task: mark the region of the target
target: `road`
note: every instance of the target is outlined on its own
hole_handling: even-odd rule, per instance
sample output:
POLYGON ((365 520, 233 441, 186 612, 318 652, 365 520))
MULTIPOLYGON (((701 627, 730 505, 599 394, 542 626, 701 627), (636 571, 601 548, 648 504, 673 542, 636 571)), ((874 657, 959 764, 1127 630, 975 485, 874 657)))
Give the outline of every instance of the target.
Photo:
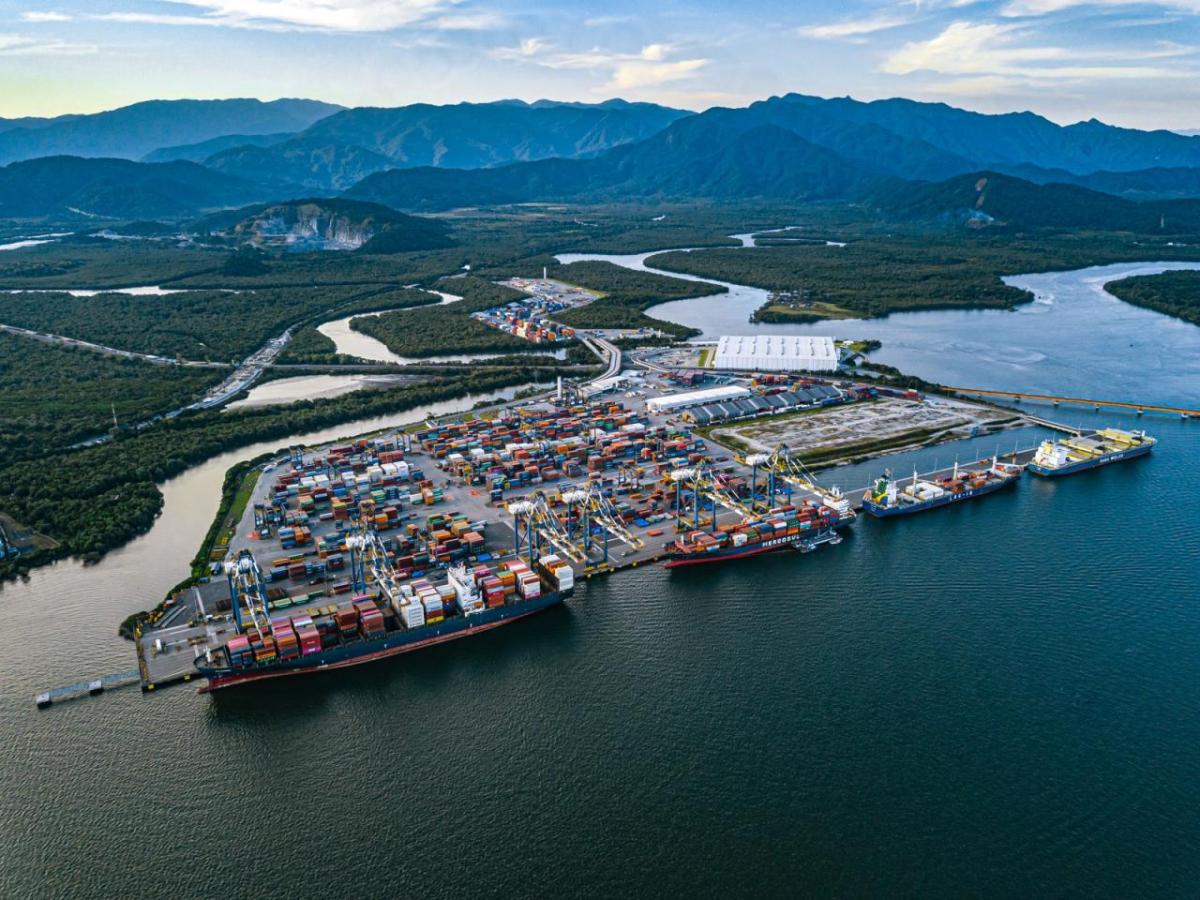
POLYGON ((50 344, 68 347, 74 347, 117 357, 144 361, 156 365, 174 365, 204 368, 231 368, 230 363, 179 360, 161 356, 122 350, 108 346, 55 334, 45 333, 9 325, 0 324, 0 331, 50 344))
POLYGON ((582 337, 583 342, 593 353, 602 358, 607 358, 608 364, 605 372, 591 379, 592 383, 616 376, 622 370, 622 351, 609 341, 602 337, 582 337))

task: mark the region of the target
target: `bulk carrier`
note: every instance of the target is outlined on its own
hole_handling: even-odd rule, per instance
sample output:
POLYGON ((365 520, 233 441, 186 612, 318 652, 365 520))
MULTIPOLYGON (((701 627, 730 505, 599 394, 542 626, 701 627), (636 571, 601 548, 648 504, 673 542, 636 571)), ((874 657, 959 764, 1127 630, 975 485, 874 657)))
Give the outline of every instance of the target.
POLYGON ((882 518, 915 513, 982 496, 1016 483, 1023 471, 1022 466, 998 462, 994 457, 988 469, 960 472, 957 463, 951 476, 929 481, 920 480, 915 470, 911 482, 903 486, 888 476, 880 478, 864 496, 863 507, 871 515, 882 518))
POLYGON ((302 615, 259 620, 239 629, 239 634, 195 660, 198 674, 208 680, 201 693, 266 679, 336 669, 373 661, 497 628, 560 604, 574 590, 574 569, 554 555, 539 559, 536 574, 520 561, 509 562, 501 575, 512 575, 513 589, 507 589, 503 581, 485 565, 469 570, 460 565, 449 570, 447 584, 437 588, 422 579, 405 585, 397 592, 383 586, 384 596, 361 594, 347 604, 336 604, 308 611, 302 615))
POLYGON ((1072 474, 1114 462, 1138 457, 1150 453, 1157 441, 1142 431, 1127 431, 1116 429, 1103 429, 1088 435, 1042 442, 1028 467, 1034 474, 1045 477, 1054 477, 1072 474))
POLYGON ((841 510, 807 502, 798 507, 790 506, 774 509, 761 521, 748 521, 712 532, 698 530, 682 535, 666 546, 664 568, 721 562, 781 550, 811 551, 821 545, 841 543, 835 530, 853 523, 854 514, 846 503, 841 510))

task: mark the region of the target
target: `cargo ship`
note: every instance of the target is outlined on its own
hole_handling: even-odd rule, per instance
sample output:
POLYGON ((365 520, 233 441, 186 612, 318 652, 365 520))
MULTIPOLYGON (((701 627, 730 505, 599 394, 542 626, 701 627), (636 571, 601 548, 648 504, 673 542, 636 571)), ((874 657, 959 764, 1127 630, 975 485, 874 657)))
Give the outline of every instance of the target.
POLYGON ((881 518, 915 513, 982 496, 1016 483, 1022 475, 1023 466, 1001 463, 994 458, 987 469, 960 472, 957 463, 951 476, 931 480, 920 480, 915 470, 911 482, 903 486, 888 476, 880 478, 863 498, 863 509, 872 515, 881 518))
POLYGON ((1150 453, 1157 441, 1142 431, 1127 431, 1116 429, 1102 429, 1088 435, 1042 442, 1028 467, 1034 474, 1045 477, 1054 477, 1072 474, 1114 462, 1138 457, 1150 453))
POLYGON ((201 693, 272 678, 338 669, 374 661, 483 632, 523 619, 559 604, 574 591, 574 569, 554 555, 539 559, 536 574, 520 561, 508 562, 500 577, 485 565, 469 570, 460 565, 449 570, 447 584, 438 588, 420 579, 393 591, 391 584, 378 595, 360 594, 347 604, 334 604, 297 615, 255 622, 217 648, 210 649, 196 659, 197 674, 208 680, 201 693))
POLYGON ((823 544, 838 544, 841 539, 836 530, 851 524, 854 518, 853 511, 841 512, 828 506, 805 503, 799 507, 791 506, 774 509, 762 520, 745 522, 711 532, 699 530, 688 532, 666 546, 664 568, 723 562, 781 550, 811 551, 823 544))

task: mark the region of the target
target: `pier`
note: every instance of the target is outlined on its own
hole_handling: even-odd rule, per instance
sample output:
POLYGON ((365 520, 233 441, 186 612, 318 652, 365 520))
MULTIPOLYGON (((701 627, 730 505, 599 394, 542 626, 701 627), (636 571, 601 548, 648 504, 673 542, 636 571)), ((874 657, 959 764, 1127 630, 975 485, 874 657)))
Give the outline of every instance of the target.
POLYGON ((1146 412, 1154 412, 1178 415, 1184 419, 1200 418, 1200 409, 1194 409, 1128 402, 1065 397, 1029 393, 947 386, 942 389, 952 393, 989 398, 994 397, 1018 401, 1027 400, 1046 403, 1056 406, 1067 404, 1093 408, 1098 411, 1103 408, 1125 409, 1134 411, 1140 415, 1146 412))
POLYGON ((119 688, 140 684, 142 675, 138 669, 104 676, 41 692, 35 696, 35 703, 39 709, 45 709, 57 703, 96 695, 119 688))

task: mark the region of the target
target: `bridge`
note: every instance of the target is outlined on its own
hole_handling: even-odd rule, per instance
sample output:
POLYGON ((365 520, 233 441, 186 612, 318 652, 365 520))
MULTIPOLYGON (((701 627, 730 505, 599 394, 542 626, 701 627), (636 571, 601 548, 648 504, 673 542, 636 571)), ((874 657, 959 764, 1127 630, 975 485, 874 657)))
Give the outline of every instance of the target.
POLYGON ((1049 403, 1055 406, 1066 404, 1092 407, 1097 410, 1104 408, 1111 408, 1132 410, 1139 414, 1146 412, 1155 412, 1179 415, 1183 419, 1200 418, 1200 409, 1193 409, 1137 403, 1055 396, 1024 392, 1016 392, 945 386, 944 391, 972 396, 1011 399, 1016 401, 1027 400, 1049 403))

